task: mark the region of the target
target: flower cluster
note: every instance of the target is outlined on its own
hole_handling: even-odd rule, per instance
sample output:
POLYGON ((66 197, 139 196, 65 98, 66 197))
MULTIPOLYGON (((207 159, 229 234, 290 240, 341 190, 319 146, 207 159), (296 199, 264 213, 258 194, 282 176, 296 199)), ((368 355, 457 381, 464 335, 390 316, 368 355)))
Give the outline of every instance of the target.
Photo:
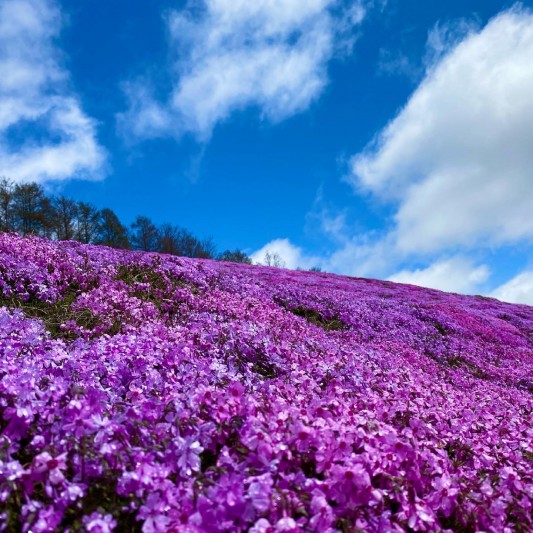
POLYGON ((0 531, 47 532, 55 531, 230 532, 477 531, 530 531, 533 527, 533 308, 379 281, 124 251, 69 242, 57 243, 5 234, 0 239, 0 531))

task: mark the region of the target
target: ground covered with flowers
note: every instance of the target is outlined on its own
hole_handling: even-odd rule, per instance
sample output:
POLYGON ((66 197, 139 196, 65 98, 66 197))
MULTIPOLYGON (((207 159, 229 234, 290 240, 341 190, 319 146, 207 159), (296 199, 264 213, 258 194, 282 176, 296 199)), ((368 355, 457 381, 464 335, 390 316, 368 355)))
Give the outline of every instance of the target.
POLYGON ((533 308, 384 282, 316 273, 195 260, 71 243, 57 243, 5 234, 0 238, 0 531, 46 532, 61 531, 223 532, 490 531, 533 531, 533 308))

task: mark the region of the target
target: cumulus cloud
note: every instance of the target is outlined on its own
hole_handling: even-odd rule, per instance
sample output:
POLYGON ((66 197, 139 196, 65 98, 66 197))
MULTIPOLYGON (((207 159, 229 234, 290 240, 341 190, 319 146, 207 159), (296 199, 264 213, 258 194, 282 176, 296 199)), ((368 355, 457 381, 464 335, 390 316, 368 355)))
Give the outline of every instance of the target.
POLYGON ((286 239, 277 239, 273 240, 255 252, 250 256, 254 264, 268 264, 268 255, 272 258, 278 258, 280 264, 271 266, 279 266, 290 269, 309 269, 320 265, 320 258, 309 256, 299 247, 291 243, 290 240, 286 239))
POLYGON ((353 276, 381 278, 387 275, 398 262, 398 258, 394 249, 389 242, 387 238, 374 238, 374 235, 370 234, 352 238, 347 240, 332 253, 322 259, 321 263, 326 271, 353 276))
POLYGON ((391 266, 397 264, 397 259, 391 253, 390 247, 385 239, 374 241, 364 236, 347 240, 333 252, 321 255, 309 254, 302 248, 286 238, 274 239, 250 255, 254 264, 268 264, 267 253, 271 258, 278 258, 281 264, 279 266, 290 269, 302 269, 307 270, 318 267, 327 272, 354 276, 377 277, 384 277, 390 272, 391 266))
POLYGON ((78 98, 68 87, 69 74, 62 65, 60 52, 53 43, 61 28, 61 14, 53 0, 0 0, 0 174, 19 182, 26 181, 60 180, 75 177, 93 178, 100 176, 106 159, 105 153, 96 140, 96 129, 94 121, 83 112, 78 98), (32 139, 27 132, 29 127, 40 131, 40 138, 32 139), (23 141, 13 141, 13 137, 21 137, 20 131, 25 132, 23 141))
POLYGON ((354 30, 364 18, 365 10, 361 1, 353 2, 344 10, 340 9, 338 0, 202 0, 189 3, 184 9, 171 11, 167 18, 171 51, 174 61, 171 71, 172 92, 163 104, 154 98, 145 80, 126 84, 126 93, 130 102, 130 109, 118 117, 120 127, 131 135, 142 138, 170 135, 178 137, 188 132, 203 140, 210 136, 215 126, 226 119, 234 112, 254 106, 266 120, 277 122, 308 108, 320 94, 328 81, 327 64, 337 50, 350 50, 354 40, 354 30))
POLYGON ((404 107, 367 149, 352 159, 353 174, 350 178, 357 189, 370 191, 385 201, 397 204, 392 235, 396 246, 401 253, 434 253, 447 248, 505 244, 533 238, 533 128, 533 12, 517 7, 500 14, 479 31, 463 28, 458 34, 465 35, 457 44, 457 31, 451 38, 433 37, 436 62, 429 67, 424 79, 404 107))
POLYGON ((500 300, 512 303, 520 303, 529 305, 533 305, 533 270, 526 270, 499 287, 491 293, 491 296, 500 300))
POLYGON ((462 257, 454 257, 438 261, 426 268, 411 270, 403 270, 387 278, 391 281, 410 284, 452 292, 470 294, 476 292, 488 279, 490 275, 490 269, 485 265, 476 266, 470 259, 462 257))

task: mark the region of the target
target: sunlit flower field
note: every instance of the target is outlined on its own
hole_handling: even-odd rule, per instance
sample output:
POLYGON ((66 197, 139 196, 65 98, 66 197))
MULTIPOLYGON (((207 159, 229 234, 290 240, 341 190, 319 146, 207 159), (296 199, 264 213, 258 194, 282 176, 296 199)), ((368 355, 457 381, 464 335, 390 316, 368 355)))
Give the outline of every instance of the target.
POLYGON ((71 242, 58 243, 6 234, 0 236, 0 530, 11 532, 89 531, 198 532, 266 532, 450 531, 525 532, 533 530, 533 308, 379 281, 110 249, 71 242))

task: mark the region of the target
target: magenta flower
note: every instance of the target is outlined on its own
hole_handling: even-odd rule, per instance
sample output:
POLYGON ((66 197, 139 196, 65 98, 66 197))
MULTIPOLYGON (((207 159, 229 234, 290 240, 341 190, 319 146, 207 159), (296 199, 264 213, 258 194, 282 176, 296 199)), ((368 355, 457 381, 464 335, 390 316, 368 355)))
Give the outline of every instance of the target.
POLYGON ((338 531, 492 531, 533 530, 532 422, 533 308, 379 281, 147 254, 0 233, 0 531, 45 532, 77 527, 96 532, 138 527, 146 532, 200 533, 222 531, 334 533, 338 531))
POLYGON ((110 533, 113 531, 117 524, 112 515, 106 514, 105 515, 98 512, 93 512, 92 514, 83 518, 83 522, 85 529, 88 533, 110 533))
POLYGON ((197 440, 193 437, 187 437, 185 438, 177 437, 178 458, 177 465, 182 476, 190 476, 194 473, 199 471, 201 462, 199 457, 203 450, 203 448, 197 440))
POLYGON ((270 508, 273 481, 270 474, 265 474, 261 476, 253 479, 248 488, 247 495, 256 511, 261 514, 266 512, 270 508))

